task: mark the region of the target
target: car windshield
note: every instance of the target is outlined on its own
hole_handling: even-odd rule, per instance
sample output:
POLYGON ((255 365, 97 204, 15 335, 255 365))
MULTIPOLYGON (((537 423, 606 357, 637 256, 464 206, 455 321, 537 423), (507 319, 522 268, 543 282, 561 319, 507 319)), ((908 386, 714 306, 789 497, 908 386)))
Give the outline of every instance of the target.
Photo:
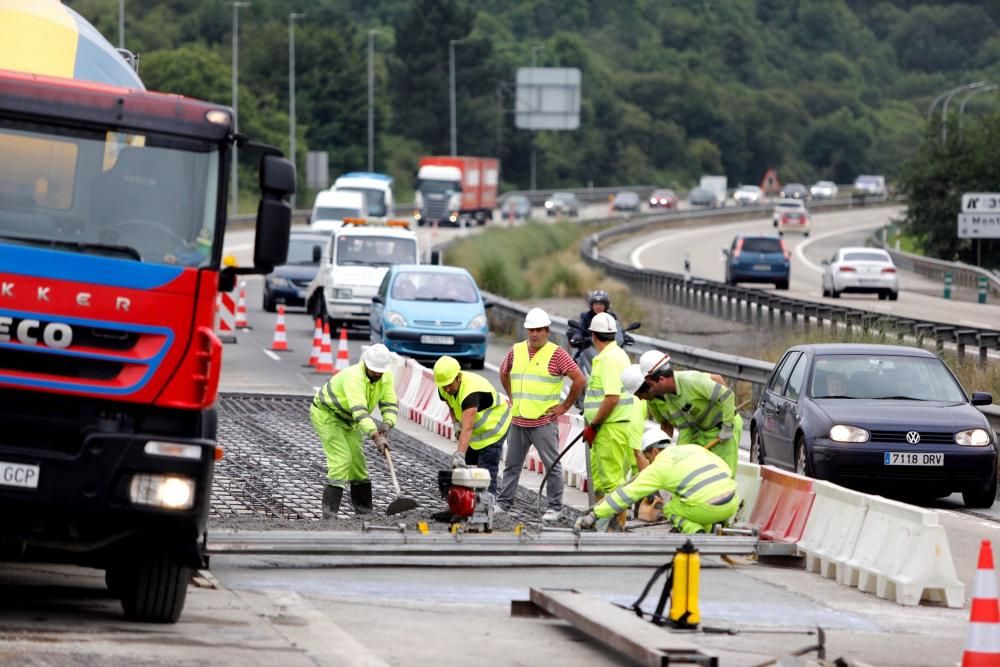
POLYGON ((385 217, 387 214, 387 208, 385 200, 385 192, 382 190, 369 188, 337 186, 337 191, 343 191, 358 192, 364 196, 367 207, 367 215, 373 217, 385 217))
POLYGON ((877 185, 880 183, 876 177, 868 176, 859 176, 856 180, 856 185, 877 185))
POLYGON ((348 265, 389 265, 413 263, 417 262, 415 241, 411 239, 379 236, 342 235, 337 238, 336 253, 336 264, 341 266, 348 265))
POLYGON ((528 199, 522 196, 513 196, 506 199, 505 205, 510 206, 525 206, 530 205, 528 199))
POLYGON ((738 192, 744 193, 755 194, 761 191, 755 186, 741 186, 738 190, 738 192))
POLYGON ((675 193, 671 190, 655 190, 652 196, 657 197, 674 197, 675 193))
POLYGON ((867 261, 885 263, 892 263, 888 256, 877 252, 850 252, 843 255, 843 261, 867 261))
POLYGON ((884 399, 927 401, 962 402, 966 399, 962 390, 941 360, 935 357, 892 355, 819 355, 815 361, 810 394, 815 398, 838 398, 875 400, 884 399))
POLYGON ((462 274, 446 273, 423 271, 407 271, 397 274, 391 290, 391 298, 406 301, 438 301, 464 303, 475 303, 479 300, 476 286, 469 277, 462 274))
POLYGON ((765 238, 745 238, 743 242, 741 249, 746 252, 771 253, 783 253, 779 239, 765 238))
POLYGON ((620 192, 615 198, 620 202, 634 202, 638 201, 638 195, 633 192, 620 192))
POLYGON ((320 207, 316 209, 316 213, 314 217, 314 221, 331 221, 342 220, 349 217, 360 217, 361 211, 357 209, 333 207, 320 207))
POLYGON ((576 197, 572 194, 568 193, 555 193, 551 196, 553 200, 562 201, 571 201, 576 197))
POLYGON ((0 237, 2 241, 167 265, 207 266, 212 262, 220 171, 219 149, 206 142, 148 132, 102 131, 62 128, 0 120, 0 213, 0 237))
POLYGON ((289 264, 305 264, 312 265, 317 263, 313 258, 313 247, 322 248, 323 242, 312 238, 304 238, 290 237, 288 253, 286 263, 289 264))

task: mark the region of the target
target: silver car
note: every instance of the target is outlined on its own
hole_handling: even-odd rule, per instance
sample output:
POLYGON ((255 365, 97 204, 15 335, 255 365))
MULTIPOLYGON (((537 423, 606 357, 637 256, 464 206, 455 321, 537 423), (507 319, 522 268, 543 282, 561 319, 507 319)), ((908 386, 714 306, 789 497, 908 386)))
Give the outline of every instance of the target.
POLYGON ((825 266, 822 282, 822 295, 837 298, 844 292, 859 293, 877 293, 880 300, 897 300, 899 291, 898 272, 890 255, 885 250, 862 247, 848 247, 837 250, 831 258, 822 262, 825 266))
POLYGON ((737 204, 742 206, 749 205, 758 205, 763 203, 764 197, 763 192, 760 187, 753 185, 742 185, 733 193, 732 198, 737 204))
POLYGON ((832 199, 837 197, 839 190, 837 185, 831 181, 819 181, 810 187, 810 197, 815 200, 826 199, 832 199))
POLYGON ((559 215, 578 216, 580 211, 581 205, 575 194, 567 192, 555 192, 544 202, 544 206, 547 216, 555 216, 559 215))

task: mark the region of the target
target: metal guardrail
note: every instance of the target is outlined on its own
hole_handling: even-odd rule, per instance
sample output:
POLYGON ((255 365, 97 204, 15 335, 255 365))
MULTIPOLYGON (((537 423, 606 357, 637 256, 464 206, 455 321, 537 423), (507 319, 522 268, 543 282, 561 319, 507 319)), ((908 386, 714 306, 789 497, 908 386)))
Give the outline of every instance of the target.
MULTIPOLYGON (((960 262, 951 262, 896 250, 886 243, 881 233, 876 232, 870 238, 872 243, 888 252, 897 266, 903 269, 934 280, 943 282, 945 272, 952 272, 955 287, 966 287, 972 290, 978 289, 978 281, 980 277, 987 277, 988 292, 995 297, 1000 297, 1000 277, 986 270, 960 262)), ((888 228, 884 226, 883 231, 888 228)))

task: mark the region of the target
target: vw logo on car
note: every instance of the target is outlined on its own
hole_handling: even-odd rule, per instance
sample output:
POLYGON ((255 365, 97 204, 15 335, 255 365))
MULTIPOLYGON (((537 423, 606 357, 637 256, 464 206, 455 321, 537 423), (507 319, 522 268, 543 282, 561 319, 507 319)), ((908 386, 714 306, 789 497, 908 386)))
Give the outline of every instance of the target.
POLYGON ((919 433, 915 431, 909 431, 906 435, 906 439, 909 444, 919 444, 921 437, 919 433))

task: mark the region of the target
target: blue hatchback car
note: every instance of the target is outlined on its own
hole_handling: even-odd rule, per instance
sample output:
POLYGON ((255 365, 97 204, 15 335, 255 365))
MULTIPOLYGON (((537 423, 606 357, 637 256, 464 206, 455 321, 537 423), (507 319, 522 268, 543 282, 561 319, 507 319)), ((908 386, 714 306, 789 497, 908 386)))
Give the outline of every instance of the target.
POLYGON ((371 342, 385 344, 392 352, 419 359, 435 359, 445 355, 450 355, 476 369, 483 369, 487 346, 488 324, 485 311, 486 305, 472 276, 463 268, 433 265, 397 265, 389 268, 373 300, 370 318, 371 342))
POLYGON ((790 255, 783 239, 778 236, 740 234, 734 238, 729 249, 722 249, 726 259, 725 282, 730 285, 743 282, 773 283, 780 290, 788 290, 790 275, 790 255))

